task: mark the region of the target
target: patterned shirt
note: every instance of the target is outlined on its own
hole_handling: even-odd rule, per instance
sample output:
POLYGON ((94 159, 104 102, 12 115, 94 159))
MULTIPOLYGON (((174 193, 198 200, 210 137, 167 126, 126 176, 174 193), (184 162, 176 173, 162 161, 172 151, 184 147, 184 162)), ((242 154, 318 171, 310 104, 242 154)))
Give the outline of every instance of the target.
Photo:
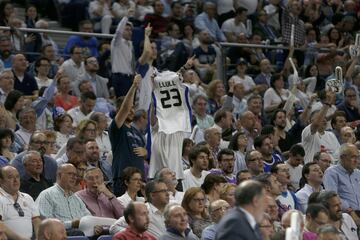
POLYGON ((81 199, 73 193, 70 193, 67 197, 64 191, 57 183, 54 186, 47 189, 40 193, 35 203, 37 205, 41 215, 47 218, 56 218, 60 220, 64 223, 66 229, 71 228, 72 220, 79 219, 83 217, 91 214, 81 199))

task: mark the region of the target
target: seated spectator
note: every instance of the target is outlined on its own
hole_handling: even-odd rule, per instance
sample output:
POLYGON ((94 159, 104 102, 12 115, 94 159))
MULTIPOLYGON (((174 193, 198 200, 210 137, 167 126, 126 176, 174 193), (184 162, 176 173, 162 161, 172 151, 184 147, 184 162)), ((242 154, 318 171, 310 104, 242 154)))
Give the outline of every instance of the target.
POLYGON ((257 137, 256 137, 254 141, 254 145, 255 149, 259 151, 262 154, 264 167, 264 172, 270 172, 271 168, 274 164, 281 163, 282 163, 282 159, 281 155, 278 154, 274 148, 271 138, 269 135, 261 135, 257 137))
POLYGON ((316 239, 317 235, 317 229, 322 226, 328 223, 329 217, 329 211, 321 204, 310 204, 306 210, 306 217, 304 235, 304 239, 316 239))
POLYGON ((144 26, 146 26, 150 24, 152 28, 152 37, 155 38, 162 37, 166 35, 166 30, 168 22, 165 17, 162 16, 162 15, 164 11, 164 5, 161 0, 157 0, 153 2, 153 7, 154 11, 155 12, 146 14, 144 18, 144 26))
POLYGON ((189 218, 189 225, 193 232, 197 237, 201 238, 201 234, 204 228, 205 228, 211 224, 210 216, 208 216, 205 203, 206 203, 206 197, 204 192, 201 188, 197 187, 192 187, 186 190, 181 206, 186 210, 189 218))
POLYGON ((60 220, 53 218, 49 218, 42 221, 39 227, 37 239, 40 240, 65 240, 67 236, 66 231, 64 225, 60 220))
POLYGON ((234 170, 234 152, 229 149, 225 148, 227 149, 222 149, 218 154, 218 169, 213 169, 209 172, 214 173, 222 175, 228 183, 236 184, 236 175, 233 174, 234 170))
POLYGON ((337 104, 337 109, 341 111, 345 112, 347 122, 352 122, 357 120, 360 119, 359 106, 357 102, 357 97, 356 92, 354 88, 348 88, 344 90, 344 99, 338 106, 337 104))
POLYGON ((85 73, 84 63, 83 60, 84 56, 84 52, 83 48, 77 45, 75 45, 70 48, 70 58, 63 62, 60 68, 64 73, 65 76, 69 78, 72 84, 74 83, 74 82, 80 75, 85 73))
POLYGON ((6 68, 11 68, 12 66, 12 61, 14 57, 12 44, 9 36, 3 35, 1 33, 0 38, 0 61, 1 59, 0 67, 1 69, 6 68))
POLYGON ((264 110, 268 115, 272 113, 275 110, 284 106, 286 101, 289 97, 290 95, 290 91, 286 89, 284 89, 284 82, 283 78, 281 74, 274 74, 271 76, 270 83, 270 88, 267 89, 264 94, 264 110))
POLYGON ((144 17, 148 14, 152 14, 154 13, 154 9, 150 1, 146 0, 141 0, 143 1, 138 1, 136 5, 135 14, 135 19, 141 21, 139 22, 143 22, 144 21, 144 17))
POLYGON ((270 25, 269 18, 273 16, 272 14, 268 14, 265 10, 261 10, 258 14, 258 20, 253 29, 253 32, 257 32, 257 33, 261 34, 261 37, 266 40, 270 40, 270 42, 275 42, 279 34, 279 32, 270 25))
POLYGON ((107 86, 109 80, 98 75, 97 73, 99 70, 99 65, 97 59, 94 57, 88 57, 84 59, 84 63, 85 73, 79 75, 73 87, 74 87, 72 92, 78 96, 80 96, 79 85, 79 83, 83 80, 88 80, 91 82, 92 90, 98 98, 103 98, 107 99, 109 98, 109 94, 107 86))
POLYGON ((34 234, 36 235, 41 221, 39 211, 30 195, 25 193, 19 192, 20 184, 20 177, 18 172, 13 166, 6 166, 0 169, 0 184, 1 188, 0 190, 1 194, 0 199, 1 207, 0 211, 1 217, 1 222, 5 233, 9 239, 30 239, 34 234))
POLYGON ((41 216, 48 218, 56 218, 62 221, 64 224, 68 234, 69 235, 73 233, 76 235, 82 235, 82 232, 78 230, 79 225, 81 217, 87 216, 92 214, 87 209, 85 205, 71 190, 74 186, 76 181, 77 172, 75 167, 71 164, 64 164, 59 167, 57 173, 57 181, 55 185, 41 192, 36 200, 36 204, 40 211, 41 216))
POLYGON ((225 178, 223 176, 213 173, 209 173, 205 178, 203 184, 201 185, 201 189, 203 190, 206 195, 206 199, 207 205, 210 204, 215 201, 220 199, 220 192, 226 182, 225 178))
POLYGON ((182 157, 183 166, 183 170, 189 169, 190 167, 189 158, 189 154, 191 149, 194 145, 194 143, 191 139, 187 138, 184 138, 183 142, 182 157))
MULTIPOLYGON (((92 92, 86 92, 81 94, 80 101, 80 105, 69 110, 68 113, 73 119, 73 125, 76 126, 80 123, 80 121, 85 119, 89 119, 89 118, 93 112, 93 109, 95 105, 96 99, 96 95, 92 92)), ((96 131, 96 129, 93 130, 96 131)))
MULTIPOLYGON (((222 147, 229 144, 229 141, 232 135, 232 122, 233 118, 230 109, 233 109, 231 108, 229 103, 229 109, 226 105, 228 104, 224 104, 222 109, 217 110, 214 115, 214 120, 215 124, 212 127, 219 129, 221 134, 222 142, 222 147)), ((227 96, 230 100, 231 102, 231 97, 227 96)), ((229 100, 224 100, 227 101, 229 100)))
POLYGON ((15 89, 23 93, 24 95, 29 96, 36 96, 38 92, 38 87, 35 78, 26 72, 28 65, 27 61, 24 55, 22 54, 16 54, 12 60, 12 68, 14 75, 14 89, 15 89))
POLYGON ((357 140, 353 128, 352 128, 348 126, 344 126, 346 127, 342 127, 340 133, 340 142, 343 143, 355 144, 357 140))
POLYGON ((87 164, 84 161, 76 162, 69 161, 68 163, 74 165, 76 169, 77 174, 74 186, 69 190, 75 193, 77 192, 85 189, 86 185, 84 178, 84 175, 87 168, 87 164))
POLYGON ((14 76, 11 70, 12 69, 6 69, 0 72, 0 101, 3 105, 4 104, 7 97, 10 92, 14 90, 14 76))
POLYGON ((235 205, 235 189, 237 185, 236 184, 226 183, 225 183, 223 187, 220 191, 220 199, 224 200, 231 206, 229 207, 234 207, 235 205))
POLYGON ((326 169, 328 169, 331 165, 332 162, 331 157, 328 153, 324 152, 319 152, 314 154, 313 162, 317 163, 319 165, 322 172, 325 173, 326 169))
POLYGON ((216 52, 214 48, 211 44, 211 40, 209 32, 206 30, 201 30, 201 31, 198 35, 199 43, 200 41, 200 46, 194 49, 193 53, 196 57, 194 63, 195 69, 199 75, 200 79, 205 83, 209 83, 212 80, 216 70, 216 52))
POLYGON ((66 151, 65 153, 60 156, 62 157, 57 158, 56 161, 58 166, 68 162, 76 163, 81 162, 85 162, 85 143, 83 139, 79 137, 71 137, 67 142, 65 147, 66 151))
POLYGON ((177 184, 178 186, 178 181, 176 175, 176 173, 169 168, 162 168, 164 169, 160 169, 157 173, 155 173, 154 179, 156 179, 165 183, 167 183, 166 184, 168 188, 170 200, 168 201, 171 203, 176 203, 181 204, 182 200, 183 200, 184 192, 176 190, 177 184))
POLYGON ((246 23, 247 17, 247 9, 243 7, 240 7, 236 9, 236 14, 234 18, 231 18, 227 20, 222 24, 221 29, 225 36, 228 42, 233 42, 237 43, 238 41, 238 37, 240 33, 245 33, 246 37, 250 37, 252 35, 251 28, 252 27, 247 26, 247 21, 246 23))
POLYGON ((94 27, 95 31, 100 29, 101 33, 109 34, 112 22, 112 20, 111 1, 105 1, 97 0, 89 3, 89 10, 90 20, 91 20, 95 23, 94 27))
POLYGON ((221 31, 217 22, 215 18, 216 14, 216 5, 214 2, 208 1, 203 4, 203 11, 201 14, 197 15, 194 22, 197 29, 201 31, 205 31, 209 34, 212 39, 212 41, 221 42, 226 42, 226 38, 222 32, 221 31))
POLYGON ((263 95, 266 89, 268 89, 270 86, 272 73, 271 75, 272 69, 271 63, 267 58, 260 60, 260 74, 258 74, 254 80, 255 84, 258 85, 259 85, 259 87, 262 91, 259 92, 259 94, 263 95))
MULTIPOLYGON (((78 46, 83 49, 83 54, 86 56, 93 56, 97 57, 98 56, 97 45, 97 40, 95 37, 81 36, 73 35, 69 37, 65 47, 64 48, 64 53, 65 55, 69 55, 71 53, 70 49, 74 46, 78 46)), ((89 20, 84 20, 79 22, 79 31, 82 32, 93 33, 94 28, 93 23, 89 20)))
POLYGON ((35 76, 34 76, 37 83, 39 89, 43 87, 48 87, 51 83, 53 80, 48 77, 49 73, 50 66, 50 60, 44 57, 41 57, 35 61, 35 76))
POLYGON ((67 141, 73 136, 73 122, 72 118, 69 114, 65 113, 64 113, 57 116, 55 117, 54 122, 54 129, 56 132, 56 149, 59 150, 62 146, 66 145, 67 141))
POLYGON ((99 148, 100 154, 100 158, 104 160, 108 160, 110 164, 112 161, 112 159, 109 159, 111 150, 111 145, 108 132, 107 130, 108 126, 108 120, 105 114, 99 112, 95 112, 90 116, 90 120, 96 122, 97 129, 96 134, 96 142, 99 148))
POLYGON ((244 131, 239 131, 233 135, 230 141, 229 145, 229 149, 233 150, 234 152, 235 161, 234 162, 233 173, 236 174, 240 171, 247 169, 245 159, 245 153, 248 142, 247 143, 248 140, 246 135, 244 131))
POLYGON ((0 129, 0 158, 1 166, 6 165, 8 165, 10 161, 16 157, 17 153, 14 153, 11 149, 11 147, 14 142, 14 136, 13 132, 9 129, 0 129))
POLYGON ((124 185, 124 187, 123 187, 126 191, 124 194, 117 198, 121 205, 126 208, 130 202, 134 201, 138 202, 145 202, 145 200, 143 197, 139 197, 137 196, 142 187, 142 176, 141 171, 136 168, 132 167, 128 167, 123 170, 122 175, 122 181, 124 185))
POLYGON ((184 191, 191 187, 200 187, 202 183, 203 183, 206 176, 206 175, 210 173, 207 171, 209 163, 209 160, 208 160, 210 152, 209 151, 206 147, 202 146, 195 146, 195 147, 191 149, 189 155, 190 169, 185 170, 184 173, 184 178, 182 182, 184 191))
POLYGON ((77 105, 78 101, 77 97, 70 94, 71 88, 70 82, 70 78, 65 75, 61 75, 59 79, 57 81, 57 93, 54 97, 54 104, 56 107, 60 107, 64 109, 66 111, 71 109, 77 105))
POLYGON ((44 178, 43 174, 44 164, 40 154, 38 152, 31 150, 26 153, 22 158, 23 165, 25 170, 25 175, 21 179, 21 185, 20 190, 30 195, 35 200, 42 191, 52 186, 53 185, 51 182, 44 178))
POLYGON ((239 58, 237 62, 237 68, 236 66, 237 74, 232 76, 230 79, 234 80, 235 85, 236 84, 240 83, 243 84, 245 93, 245 95, 248 95, 253 92, 264 91, 264 89, 260 89, 261 86, 255 85, 254 80, 250 76, 246 74, 247 72, 248 66, 248 62, 243 58, 239 58))
POLYGON ((253 150, 249 152, 248 152, 245 157, 245 160, 248 171, 252 177, 254 177, 264 172, 264 167, 263 158, 262 154, 258 151, 257 150, 253 150))
POLYGON ((165 207, 164 212, 165 224, 167 229, 166 233, 162 235, 158 240, 179 239, 195 240, 198 239, 192 232, 188 227, 189 221, 188 223, 188 218, 187 213, 183 207, 180 204, 176 203, 170 203, 165 207))
POLYGON ((213 116, 212 116, 206 112, 207 110, 208 100, 206 96, 201 94, 197 94, 193 99, 192 107, 193 111, 193 116, 196 118, 197 126, 202 130, 209 128, 214 125, 214 121, 213 116))
POLYGON ((105 186, 103 174, 99 168, 94 167, 90 167, 85 170, 84 178, 86 189, 77 192, 76 195, 83 201, 87 208, 93 216, 110 218, 119 219, 123 214, 123 210, 124 208, 121 204, 116 198, 114 194, 105 186))
POLYGON ((323 172, 322 172, 320 167, 317 163, 313 162, 308 162, 310 163, 305 164, 302 170, 302 181, 304 182, 304 186, 298 190, 295 194, 299 202, 301 208, 300 210, 304 213, 306 213, 309 198, 311 194, 315 192, 320 192, 324 188, 320 185, 322 185, 323 179, 323 172))
MULTIPOLYGON (((29 151, 35 151, 39 153, 40 153, 43 163, 43 169, 42 174, 44 178, 52 183, 56 182, 56 177, 57 165, 55 160, 51 157, 45 154, 46 152, 47 139, 45 134, 39 131, 36 131, 33 135, 32 133, 30 140, 28 148, 29 151)), ((24 151, 16 156, 11 162, 10 164, 15 167, 18 171, 22 179, 26 176, 26 172, 23 163, 23 157, 26 153, 26 151, 24 151)))
POLYGON ((263 238, 263 240, 270 240, 274 233, 275 233, 274 226, 272 223, 270 216, 266 213, 264 213, 263 218, 259 224, 260 231, 263 238))
MULTIPOLYGON (((149 219, 148 230, 147 232, 156 238, 158 238, 166 232, 166 228, 165 225, 163 212, 165 207, 169 202, 169 196, 166 184, 162 182, 157 180, 153 180, 148 182, 145 187, 145 195, 148 202, 145 204, 147 208, 149 215, 149 219)), ((110 233, 114 235, 121 230, 123 233, 123 229, 127 227, 126 221, 123 217, 116 221, 110 228, 110 233)), ((131 202, 130 204, 136 203, 137 205, 141 203, 131 202)), ((126 214, 126 209, 124 215, 126 214)))
POLYGON ((56 143, 56 132, 54 131, 48 130, 44 130, 44 133, 46 136, 47 143, 45 147, 46 149, 46 150, 45 154, 52 157, 53 158, 57 152, 56 143))
POLYGON ((128 226, 124 229, 126 230, 116 233, 113 237, 113 239, 119 239, 117 240, 126 239, 134 239, 139 238, 139 234, 142 239, 155 240, 156 238, 147 232, 149 225, 149 212, 147 206, 143 203, 136 202, 132 202, 125 208, 124 213, 125 220, 128 226))
POLYGON ((21 149, 25 149, 28 147, 30 140, 31 135, 35 132, 36 128, 36 113, 34 109, 30 107, 26 107, 26 108, 21 109, 17 114, 19 121, 20 128, 15 132, 15 142, 19 145, 21 149))
POLYGON ((344 238, 351 239, 358 239, 358 234, 357 232, 358 228, 351 215, 357 215, 354 211, 346 213, 341 210, 342 205, 340 197, 335 192, 331 191, 322 191, 317 197, 317 202, 323 204, 329 212, 329 224, 335 227, 340 234, 342 239, 344 238))
POLYGON ((217 160, 218 154, 221 150, 221 143, 224 143, 221 138, 221 134, 219 129, 214 127, 210 127, 204 131, 204 138, 206 145, 206 146, 209 150, 210 154, 209 155, 209 164, 208 169, 217 168, 218 166, 218 162, 217 160))
MULTIPOLYGON (((237 182, 236 184, 238 185, 242 182, 246 180, 248 180, 252 179, 253 176, 248 169, 245 169, 240 171, 236 174, 237 182)), ((263 169, 263 167, 260 168, 263 169)))
POLYGON ((356 146, 352 144, 344 143, 346 144, 341 145, 339 152, 339 157, 340 159, 338 164, 330 167, 325 171, 324 176, 324 185, 326 191, 332 191, 336 192, 341 200, 343 210, 351 214, 355 214, 356 215, 354 211, 359 211, 360 207, 357 203, 360 198, 360 186, 356 184, 353 184, 353 182, 360 178, 360 170, 357 169, 358 164, 359 152, 356 146))

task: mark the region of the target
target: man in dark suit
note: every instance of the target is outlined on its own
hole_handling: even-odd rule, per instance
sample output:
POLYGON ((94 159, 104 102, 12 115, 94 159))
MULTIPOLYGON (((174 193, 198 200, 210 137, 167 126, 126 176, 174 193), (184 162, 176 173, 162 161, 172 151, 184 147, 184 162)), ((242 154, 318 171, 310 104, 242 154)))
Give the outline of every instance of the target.
POLYGON ((259 182, 252 180, 248 180, 241 183, 237 188, 235 193, 236 203, 237 206, 229 211, 223 218, 220 222, 217 231, 215 238, 217 240, 237 239, 244 240, 263 240, 257 223, 261 222, 266 207, 265 198, 265 191, 263 187, 259 182))

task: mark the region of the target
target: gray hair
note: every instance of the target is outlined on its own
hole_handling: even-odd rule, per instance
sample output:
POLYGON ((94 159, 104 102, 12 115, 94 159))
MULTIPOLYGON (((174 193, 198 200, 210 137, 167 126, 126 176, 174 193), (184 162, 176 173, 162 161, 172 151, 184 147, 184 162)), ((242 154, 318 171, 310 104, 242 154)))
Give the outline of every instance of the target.
POLYGON ((317 234, 320 235, 318 234, 328 233, 337 234, 338 236, 339 232, 336 227, 330 224, 326 224, 324 225, 323 225, 317 228, 317 234))
POLYGON ((164 215, 165 222, 168 222, 170 219, 171 211, 176 207, 184 208, 178 203, 169 203, 169 205, 168 203, 164 209, 163 215, 164 215))
POLYGON ((31 150, 32 151, 27 151, 23 157, 22 158, 22 162, 23 164, 29 160, 30 160, 30 157, 34 156, 32 155, 36 155, 40 157, 41 157, 41 154, 39 152, 31 150))
POLYGON ((341 161, 341 156, 345 155, 348 151, 350 147, 354 146, 356 149, 356 146, 352 144, 348 143, 345 143, 341 145, 339 149, 339 157, 341 161))
POLYGON ((44 23, 45 24, 48 25, 48 22, 45 20, 43 19, 38 20, 35 24, 35 28, 43 28, 44 23))

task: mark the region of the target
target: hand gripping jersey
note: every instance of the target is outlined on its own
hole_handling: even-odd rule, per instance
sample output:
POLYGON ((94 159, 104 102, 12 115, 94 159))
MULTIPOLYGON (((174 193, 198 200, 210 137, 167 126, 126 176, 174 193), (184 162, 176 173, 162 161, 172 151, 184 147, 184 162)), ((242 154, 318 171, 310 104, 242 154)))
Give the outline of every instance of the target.
POLYGON ((175 133, 179 131, 186 132, 191 132, 191 109, 189 101, 189 91, 187 87, 181 83, 180 78, 180 74, 174 72, 168 71, 164 71, 156 75, 154 79, 154 89, 152 94, 155 112, 158 120, 159 132, 163 132, 167 134, 175 133))

